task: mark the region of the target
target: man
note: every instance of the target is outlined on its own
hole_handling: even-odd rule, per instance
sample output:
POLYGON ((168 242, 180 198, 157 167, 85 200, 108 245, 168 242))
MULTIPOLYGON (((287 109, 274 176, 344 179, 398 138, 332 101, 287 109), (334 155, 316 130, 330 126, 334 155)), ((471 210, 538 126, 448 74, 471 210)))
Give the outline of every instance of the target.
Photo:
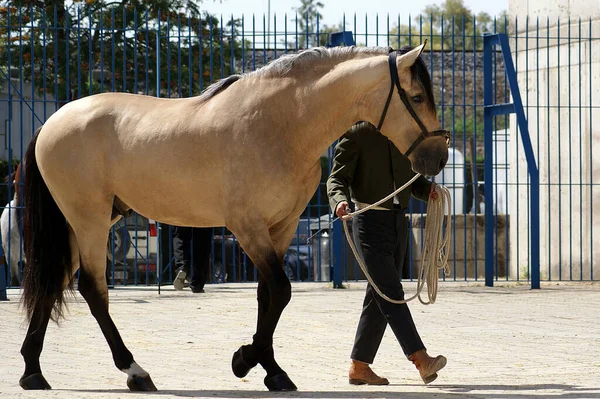
POLYGON ((174 263, 177 273, 173 283, 175 290, 183 290, 186 284, 186 280, 190 281, 189 286, 193 293, 203 293, 206 280, 209 272, 211 249, 212 228, 195 228, 189 227, 173 226, 173 239, 174 263), (193 266, 194 273, 190 275, 190 266, 193 266))
MULTIPOLYGON (((351 201, 358 210, 376 202, 404 184, 414 176, 410 163, 388 139, 376 130, 375 126, 361 121, 347 131, 336 146, 332 170, 327 182, 327 190, 331 208, 339 218, 349 214, 351 201)), ((411 186, 377 207, 352 218, 352 230, 357 249, 374 281, 384 294, 393 299, 400 300, 405 299, 400 279, 403 267, 410 267, 405 261, 409 240, 408 222, 405 214, 411 195, 426 202, 429 196, 436 198, 435 184, 421 176, 411 186)), ((437 378, 437 372, 445 366, 447 359, 440 355, 436 358, 428 356, 406 304, 393 304, 380 297, 368 283, 351 357, 352 361, 349 373, 349 384, 388 385, 388 380, 378 376, 370 369, 388 323, 391 327, 405 354, 416 366, 426 385, 437 378)))

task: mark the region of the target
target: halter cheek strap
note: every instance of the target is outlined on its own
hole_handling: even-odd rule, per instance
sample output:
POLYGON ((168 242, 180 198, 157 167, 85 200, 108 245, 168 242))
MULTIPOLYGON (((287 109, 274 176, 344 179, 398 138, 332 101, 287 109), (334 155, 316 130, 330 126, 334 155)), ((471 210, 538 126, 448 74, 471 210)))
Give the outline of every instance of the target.
POLYGON ((431 132, 429 132, 414 110, 405 91, 400 84, 396 61, 397 55, 397 51, 390 51, 388 59, 391 81, 391 86, 377 129, 379 132, 383 124, 392 98, 394 87, 396 88, 399 96, 406 108, 420 128, 421 129, 421 133, 417 139, 416 139, 404 155, 407 156, 414 151, 417 146, 424 140, 429 137, 442 136, 446 136, 447 140, 449 139, 450 132, 442 129, 431 132))

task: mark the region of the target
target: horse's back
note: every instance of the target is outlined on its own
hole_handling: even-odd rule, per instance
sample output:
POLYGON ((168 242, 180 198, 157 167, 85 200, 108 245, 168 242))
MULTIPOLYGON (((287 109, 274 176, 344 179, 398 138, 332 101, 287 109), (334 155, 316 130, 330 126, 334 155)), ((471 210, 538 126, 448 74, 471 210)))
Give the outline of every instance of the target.
MULTIPOLYGON (((176 100, 159 98, 149 96, 123 93, 103 93, 82 98, 66 104, 50 117, 43 127, 42 132, 46 130, 53 130, 53 134, 63 135, 74 134, 84 131, 89 135, 94 131, 101 131, 105 132, 114 131, 118 124, 128 124, 138 126, 149 120, 156 121, 163 117, 171 117, 173 113, 184 106, 185 100, 180 98, 176 100)), ((162 119, 162 123, 169 123, 173 118, 162 119)))
MULTIPOLYGON (((108 151, 117 156, 123 148, 130 151, 149 149, 157 142, 161 143, 180 132, 190 133, 190 129, 184 129, 183 116, 189 116, 189 101, 182 99, 175 100, 123 93, 105 93, 87 97, 68 103, 51 116, 42 128, 38 141, 40 149, 35 153, 52 152, 54 157, 58 155, 63 147, 68 151, 84 151, 89 150, 92 157, 102 151, 108 151)), ((167 151, 169 146, 162 146, 167 151)))
MULTIPOLYGON (((190 121, 201 109, 193 99, 161 99, 147 96, 118 93, 108 93, 84 98, 65 105, 47 121, 40 133, 36 150, 37 161, 43 176, 52 191, 59 196, 78 195, 75 191, 88 193, 88 199, 83 195, 81 201, 88 201, 90 195, 101 199, 116 196, 131 208, 150 218, 177 224, 165 213, 171 213, 181 219, 200 208, 196 204, 203 203, 207 213, 216 210, 211 204, 222 206, 221 186, 223 169, 223 146, 218 143, 219 136, 208 129, 190 121), (149 196, 155 190, 162 194, 149 196)), ((216 221, 198 215, 198 223, 223 224, 221 217, 216 221)))

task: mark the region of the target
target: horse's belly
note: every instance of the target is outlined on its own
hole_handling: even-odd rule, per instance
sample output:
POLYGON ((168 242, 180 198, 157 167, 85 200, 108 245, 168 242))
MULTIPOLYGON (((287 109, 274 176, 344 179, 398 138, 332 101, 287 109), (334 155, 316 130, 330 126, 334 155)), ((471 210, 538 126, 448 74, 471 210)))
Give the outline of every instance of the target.
POLYGON ((147 176, 147 178, 135 179, 130 178, 123 180, 115 191, 115 195, 129 207, 141 215, 157 221, 175 225, 201 227, 213 227, 224 226, 223 210, 219 196, 215 190, 201 189, 208 186, 190 179, 187 184, 177 184, 173 180, 165 181, 147 176))

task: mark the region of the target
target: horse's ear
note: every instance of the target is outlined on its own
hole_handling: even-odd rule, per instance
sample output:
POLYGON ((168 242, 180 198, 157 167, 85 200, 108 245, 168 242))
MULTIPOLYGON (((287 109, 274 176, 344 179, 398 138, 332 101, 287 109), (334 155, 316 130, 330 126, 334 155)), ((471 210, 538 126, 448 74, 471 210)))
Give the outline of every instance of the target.
POLYGON ((398 69, 411 67, 416 61, 421 54, 428 41, 426 39, 422 44, 418 46, 406 53, 398 57, 398 69))

